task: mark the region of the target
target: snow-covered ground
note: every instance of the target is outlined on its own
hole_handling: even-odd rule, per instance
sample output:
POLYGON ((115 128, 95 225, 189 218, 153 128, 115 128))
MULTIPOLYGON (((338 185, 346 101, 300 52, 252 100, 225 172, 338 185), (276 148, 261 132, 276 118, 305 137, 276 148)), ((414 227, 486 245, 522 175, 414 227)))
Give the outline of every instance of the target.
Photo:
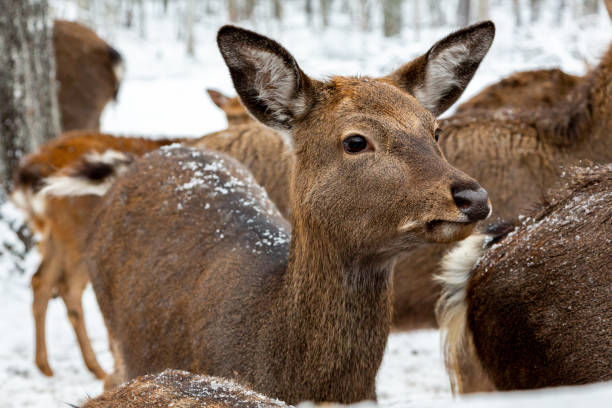
MULTIPOLYGON (((203 89, 211 86, 232 95, 231 81, 215 45, 215 32, 223 22, 213 16, 203 16, 197 24, 197 46, 195 58, 186 57, 184 44, 176 39, 181 28, 179 20, 155 15, 147 24, 146 41, 136 32, 118 28, 103 31, 126 58, 127 72, 117 103, 106 110, 102 121, 104 131, 155 136, 168 135, 199 135, 225 127, 224 116, 208 99, 203 89)), ((100 392, 103 386, 85 369, 61 300, 51 300, 47 321, 47 339, 49 359, 56 376, 48 378, 39 373, 33 362, 33 327, 29 279, 37 267, 38 257, 34 250, 21 264, 26 273, 21 274, 11 269, 13 259, 5 253, 0 258, 0 407, 66 407, 65 403, 77 403, 100 392)), ((261 19, 261 23, 244 25, 279 40, 293 53, 305 72, 320 78, 332 74, 384 74, 424 52, 438 39, 450 31, 450 27, 433 29, 424 27, 419 36, 407 29, 400 38, 386 39, 377 30, 364 34, 346 18, 338 15, 333 28, 309 27, 298 13, 289 12, 282 25, 261 19)), ((612 38, 612 29, 604 10, 597 16, 571 22, 567 16, 558 25, 546 20, 532 27, 516 30, 511 25, 510 1, 507 7, 493 7, 492 18, 497 25, 497 37, 491 50, 462 99, 468 98, 483 87, 514 71, 544 67, 560 67, 570 73, 583 74, 589 64, 594 65, 612 38)), ((378 380, 378 393, 381 406, 444 406, 450 403, 451 397, 439 350, 439 336, 437 331, 392 334, 378 380)), ((89 288, 84 299, 87 324, 94 349, 105 369, 112 370, 112 360, 107 345, 105 329, 92 292, 89 288)), ((583 395, 572 389, 551 394, 557 397, 552 406, 574 406, 583 395)), ((596 401, 612 401, 612 386, 584 390, 596 401)), ((69 2, 51 1, 59 17, 74 18, 75 11, 69 2)), ((542 396, 525 396, 518 395, 503 406, 522 405, 527 397, 541 406, 542 396)), ((490 401, 468 400, 471 406, 490 406, 490 401)), ((10 241, 10 231, 0 224, 2 239, 10 241)), ((14 217, 14 211, 6 204, 1 211, 14 217)))

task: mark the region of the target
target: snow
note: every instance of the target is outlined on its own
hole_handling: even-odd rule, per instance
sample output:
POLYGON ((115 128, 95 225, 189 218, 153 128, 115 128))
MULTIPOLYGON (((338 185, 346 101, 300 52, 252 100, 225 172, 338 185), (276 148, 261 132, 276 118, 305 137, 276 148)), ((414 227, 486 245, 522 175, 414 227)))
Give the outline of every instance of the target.
MULTIPOLYGON (((233 96, 233 87, 215 43, 215 32, 223 22, 218 16, 201 15, 196 23, 196 42, 195 58, 186 57, 184 44, 176 38, 183 28, 177 17, 164 19, 155 12, 146 25, 146 40, 135 30, 98 28, 126 59, 126 75, 117 103, 108 107, 103 116, 102 127, 104 131, 163 136, 197 136, 225 128, 225 116, 209 99, 204 90, 210 86, 233 96)), ((65 407, 67 403, 78 403, 101 392, 103 386, 85 368, 62 302, 58 298, 50 302, 47 318, 47 344, 50 363, 56 375, 51 378, 43 377, 34 364, 34 339, 29 280, 38 265, 38 254, 33 250, 22 260, 0 247, 0 407, 65 407), (21 273, 13 267, 16 263, 26 272, 21 273)), ((308 27, 301 13, 292 12, 288 3, 285 21, 280 25, 261 18, 260 23, 243 25, 276 39, 289 49, 305 72, 318 79, 334 74, 357 74, 384 75, 427 50, 433 43, 451 31, 451 27, 441 28, 424 27, 419 35, 407 29, 399 38, 385 39, 376 27, 364 35, 357 25, 342 16, 333 17, 334 26, 327 29, 308 27)), ((572 20, 566 15, 559 24, 552 22, 554 12, 536 24, 520 29, 513 28, 509 2, 497 2, 490 12, 498 30, 495 41, 461 100, 465 100, 485 86, 517 70, 559 67, 571 74, 584 74, 588 64, 595 65, 612 37, 612 27, 602 6, 598 16, 572 20)), ((440 352, 439 332, 430 330, 391 334, 377 383, 379 400, 381 406, 443 407, 451 404, 452 399, 440 352)), ((489 397, 477 396, 454 403, 458 406, 483 407, 535 406, 539 407, 606 406, 612 399, 612 384, 489 397)), ((108 349, 106 331, 92 291, 88 287, 84 297, 85 316, 92 345, 102 366, 109 372, 112 367, 112 359, 108 349)), ((57 17, 75 18, 74 2, 54 0, 52 4, 57 17)), ((0 224, 2 241, 20 245, 3 220, 0 224)), ((9 203, 0 208, 3 218, 15 220, 20 216, 9 203)), ((264 245, 284 245, 287 237, 270 235, 261 240, 264 245)), ((198 180, 192 185, 182 185, 184 189, 197 187, 198 180)))

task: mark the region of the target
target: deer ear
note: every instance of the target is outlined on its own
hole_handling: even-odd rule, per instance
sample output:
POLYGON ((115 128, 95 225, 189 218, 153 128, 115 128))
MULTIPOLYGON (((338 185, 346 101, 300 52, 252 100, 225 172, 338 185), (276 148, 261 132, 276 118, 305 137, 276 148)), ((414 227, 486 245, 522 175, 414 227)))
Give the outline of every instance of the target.
POLYGON ((428 52, 415 60, 401 67, 386 78, 415 97, 423 106, 438 116, 451 106, 462 94, 491 45, 495 34, 495 28, 493 22, 488 21, 470 26, 453 33, 434 44, 428 52))
POLYGON ((243 104, 256 119, 268 126, 281 132, 291 130, 294 121, 305 115, 309 111, 314 99, 314 88, 309 77, 305 75, 289 52, 276 42, 259 34, 233 26, 223 26, 218 33, 217 40, 219 48, 229 70, 236 90, 243 104))
POLYGON ((215 105, 222 109, 228 103, 230 98, 220 92, 210 88, 209 87, 206 91, 211 99, 215 105))

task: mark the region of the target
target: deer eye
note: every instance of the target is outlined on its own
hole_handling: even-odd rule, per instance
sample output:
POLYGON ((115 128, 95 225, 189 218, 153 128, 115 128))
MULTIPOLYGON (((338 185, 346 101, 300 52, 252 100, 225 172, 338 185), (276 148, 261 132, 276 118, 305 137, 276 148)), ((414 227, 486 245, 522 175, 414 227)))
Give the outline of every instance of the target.
POLYGON ((442 129, 439 128, 435 130, 434 135, 436 142, 438 142, 441 134, 443 133, 442 129))
POLYGON ((343 142, 345 152, 351 154, 355 154, 363 151, 367 149, 368 143, 364 136, 358 135, 352 135, 345 138, 343 142))

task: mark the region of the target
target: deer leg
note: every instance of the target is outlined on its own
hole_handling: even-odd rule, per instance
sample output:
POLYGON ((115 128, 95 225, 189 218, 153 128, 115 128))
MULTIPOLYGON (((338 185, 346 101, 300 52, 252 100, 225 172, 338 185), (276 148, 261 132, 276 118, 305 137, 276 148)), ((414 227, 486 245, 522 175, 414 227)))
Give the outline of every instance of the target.
POLYGON ((37 271, 33 276, 31 280, 31 285, 33 292, 33 303, 32 308, 35 325, 35 362, 37 366, 44 375, 53 376, 53 372, 49 366, 46 347, 46 337, 45 333, 46 315, 48 303, 51 297, 53 288, 50 273, 50 265, 48 260, 43 258, 39 266, 37 271))
POLYGON ((113 373, 108 375, 105 379, 104 384, 104 390, 105 392, 114 388, 121 384, 127 380, 123 363, 123 360, 116 342, 114 342, 111 334, 109 331, 109 347, 113 356, 114 360, 114 365, 115 367, 113 373))
POLYGON ((88 279, 76 279, 66 276, 66 279, 60 287, 60 295, 65 303, 69 320, 76 335, 79 346, 85 363, 90 372, 94 374, 97 379, 104 379, 107 375, 98 362, 91 346, 90 340, 87 334, 83 313, 82 302, 82 295, 88 279))

